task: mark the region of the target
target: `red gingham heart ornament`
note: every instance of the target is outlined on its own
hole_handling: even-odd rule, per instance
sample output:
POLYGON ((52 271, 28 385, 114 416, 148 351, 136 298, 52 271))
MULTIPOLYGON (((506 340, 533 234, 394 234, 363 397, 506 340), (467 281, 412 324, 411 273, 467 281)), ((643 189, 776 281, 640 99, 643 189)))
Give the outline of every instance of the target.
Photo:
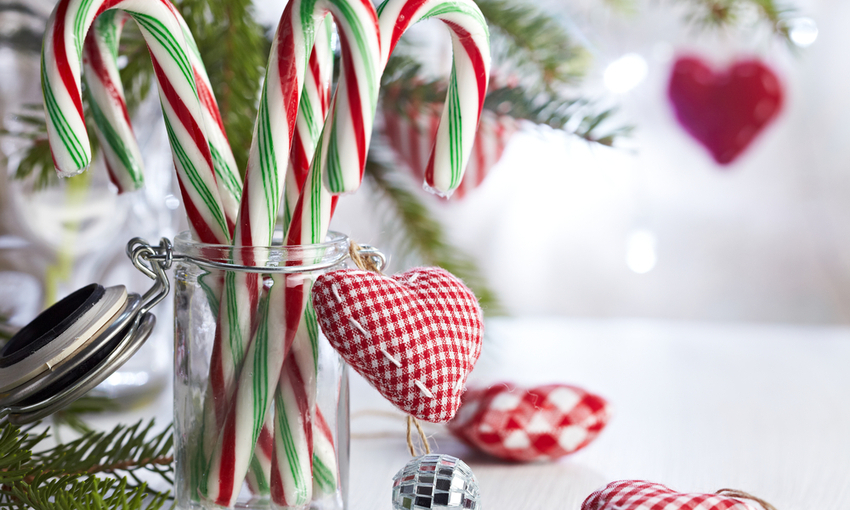
POLYGON ((330 272, 319 277, 313 286, 313 302, 321 328, 331 344, 352 367, 363 376, 385 397, 405 412, 428 422, 440 423, 452 419, 459 406, 466 379, 479 357, 483 333, 483 315, 474 294, 457 278, 441 268, 416 268, 392 277, 366 271, 349 269, 330 272))
POLYGON ((581 510, 761 510, 760 506, 744 500, 718 494, 688 493, 679 493, 661 484, 637 480, 626 480, 613 482, 591 494, 582 504, 581 510))
POLYGON ((472 389, 465 394, 458 414, 448 425, 450 431, 471 446, 491 455, 505 460, 523 462, 555 459, 579 450, 595 439, 608 422, 610 415, 610 406, 603 398, 571 385, 561 384, 552 384, 529 389, 519 388, 509 383, 502 383, 485 389, 472 389))

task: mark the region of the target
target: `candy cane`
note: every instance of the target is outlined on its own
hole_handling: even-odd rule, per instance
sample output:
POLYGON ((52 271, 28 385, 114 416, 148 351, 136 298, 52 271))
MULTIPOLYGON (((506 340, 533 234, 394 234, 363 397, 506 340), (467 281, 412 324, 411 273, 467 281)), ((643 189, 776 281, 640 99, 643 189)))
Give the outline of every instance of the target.
MULTIPOLYGON (((277 39, 273 45, 261 97, 240 204, 234 241, 237 246, 265 246, 271 244, 286 179, 284 172, 290 164, 289 149, 293 141, 305 66, 292 65, 290 61, 282 61, 277 54, 279 44, 277 39)), ((224 424, 242 361, 250 344, 251 327, 254 322, 260 290, 258 275, 229 273, 226 277, 225 288, 211 363, 210 388, 204 405, 204 423, 216 423, 216 428, 204 427, 215 432, 224 424)), ((246 265, 257 265, 250 251, 244 253, 237 249, 234 253, 234 261, 246 265)), ((204 438, 205 450, 209 459, 218 437, 215 433, 204 438)), ((312 47, 312 31, 298 41, 302 48, 312 47)), ((296 180, 298 165, 293 165, 293 176, 287 180, 296 180)), ((312 119, 311 110, 304 116, 312 119)))
POLYGON ((330 90, 333 68, 333 52, 331 48, 332 28, 332 18, 327 16, 321 26, 320 32, 316 38, 309 61, 298 114, 295 133, 289 155, 289 161, 286 176, 283 210, 283 233, 288 230, 294 208, 306 180, 317 142, 330 106, 330 90))
POLYGON ((199 241, 209 243, 226 243, 231 238, 217 186, 207 137, 205 133, 195 79, 178 15, 167 0, 60 0, 53 12, 46 28, 42 54, 42 85, 50 146, 57 172, 63 176, 75 175, 86 169, 91 161, 91 148, 88 140, 82 105, 80 72, 84 42, 89 29, 97 15, 109 9, 123 9, 136 21, 148 46, 159 86, 159 92, 184 203, 192 230, 199 241))
MULTIPOLYGON (((429 157, 427 152, 433 145, 436 136, 440 118, 439 112, 427 105, 421 109, 412 104, 408 112, 403 115, 393 110, 385 108, 383 112, 386 126, 385 132, 397 157, 409 167, 414 178, 423 180, 429 157)), ((497 115, 491 111, 483 110, 472 151, 463 179, 451 199, 460 199, 480 185, 493 167, 499 162, 509 140, 519 127, 517 120, 507 115, 497 115)))
POLYGON ((472 0, 386 0, 378 9, 381 39, 382 63, 385 67, 390 55, 401 37, 410 26, 424 19, 437 18, 444 22, 450 30, 453 46, 453 65, 446 99, 434 147, 425 170, 425 187, 431 191, 442 196, 449 196, 459 186, 474 143, 476 130, 484 102, 490 71, 489 34, 487 24, 481 12, 472 0))
MULTIPOLYGON (((283 232, 288 231, 296 204, 307 179, 319 136, 330 105, 330 84, 333 67, 333 54, 331 50, 332 22, 329 15, 322 24, 322 35, 317 38, 311 55, 297 122, 297 128, 290 153, 290 158, 284 197, 283 232)), ((312 390, 309 396, 314 412, 312 439, 313 443, 312 453, 313 499, 328 494, 334 493, 337 489, 337 463, 333 437, 315 400, 317 392, 312 390)), ((306 338, 311 351, 318 348, 318 323, 311 303, 307 299, 307 305, 293 343, 293 350, 305 342, 299 339, 306 338)))
POLYGON ((120 35, 124 24, 129 16, 120 11, 112 10, 104 13, 95 20, 94 29, 89 31, 84 47, 84 73, 86 78, 89 106, 95 125, 95 131, 101 146, 110 180, 116 185, 119 193, 139 189, 143 186, 143 166, 142 157, 133 132, 124 96, 124 92, 117 65, 109 65, 117 61, 120 35))
MULTIPOLYGON (((109 10, 97 17, 84 46, 84 69, 96 132, 103 148, 110 177, 120 191, 139 189, 142 184, 142 163, 139 149, 131 128, 124 92, 118 69, 118 44, 122 27, 129 16, 121 11, 109 10)), ((208 137, 219 192, 230 233, 234 228, 242 186, 237 166, 227 139, 220 113, 207 73, 192 35, 182 18, 173 7, 169 6, 179 21, 188 49, 186 53, 190 60, 195 77, 205 130, 208 137)))
MULTIPOLYGON (((188 55, 192 64, 198 89, 198 94, 202 107, 202 114, 207 133, 219 191, 231 233, 234 229, 242 193, 242 178, 230 146, 214 92, 207 72, 196 43, 184 19, 178 15, 178 19, 185 38, 189 46, 188 55)), ((172 10, 176 13, 176 9, 172 6, 172 10)))
MULTIPOLYGON (((328 15, 322 26, 311 52, 296 124, 296 129, 290 152, 284 189, 283 218, 285 231, 309 169, 316 143, 329 107, 330 97, 330 85, 333 68, 333 53, 331 48, 332 22, 328 15)), ((252 491, 257 494, 268 494, 268 480, 271 473, 272 450, 273 440, 272 436, 274 424, 272 413, 269 413, 260 435, 248 473, 247 480, 252 491)))
MULTIPOLYGON (((213 373, 211 379, 211 390, 206 394, 204 423, 216 423, 204 437, 205 457, 210 458, 218 437, 218 432, 224 423, 236 383, 235 379, 250 344, 248 340, 251 325, 255 323, 256 302, 260 291, 257 274, 227 274, 226 292, 223 298, 225 305, 219 316, 219 331, 212 358, 213 373)), ((328 16, 328 23, 324 23, 311 53, 297 118, 295 135, 287 169, 284 202, 284 224, 288 225, 288 218, 303 185, 316 142, 329 106, 330 81, 332 72, 331 23, 328 16)), ((254 482, 269 478, 271 458, 261 448, 252 462, 249 484, 255 492, 265 489, 254 482), (256 467, 262 467, 265 473, 253 473, 256 467)), ((242 259, 237 248, 236 257, 245 263, 257 262, 242 259)))
MULTIPOLYGON (((292 138, 295 115, 306 65, 306 52, 312 45, 311 37, 320 21, 329 13, 333 15, 339 29, 342 46, 342 75, 322 136, 333 141, 337 148, 354 146, 364 165, 369 136, 355 136, 354 143, 346 139, 345 120, 362 116, 364 105, 369 118, 360 118, 360 124, 368 123, 370 132, 377 98, 379 44, 376 13, 367 0, 323 0, 319 2, 297 0, 287 4, 272 46, 272 58, 261 98, 259 114, 243 196, 235 239, 237 243, 273 224, 279 199, 275 200, 281 146, 292 138), (353 111, 347 106, 356 102, 358 107, 353 111)), ((276 387, 282 366, 293 340, 304 309, 309 283, 288 281, 294 277, 279 277, 269 292, 269 305, 273 312, 265 314, 266 320, 261 320, 245 362, 251 363, 252 371, 242 370, 224 427, 210 463, 207 480, 202 490, 207 498, 221 505, 231 505, 237 494, 237 481, 243 476, 274 392, 268 389, 276 387), (269 332, 284 332, 283 338, 269 339, 269 332)), ((287 405, 288 412, 276 414, 275 440, 281 434, 291 437, 299 445, 306 445, 307 455, 300 448, 290 448, 285 456, 277 455, 273 458, 271 486, 273 499, 281 504, 295 504, 305 498, 309 502, 312 484, 309 480, 312 444, 306 440, 311 432, 309 416, 311 409, 303 397, 302 382, 310 376, 304 376, 291 395, 279 395, 276 403, 294 399, 296 405, 287 405), (294 408, 301 410, 298 420, 290 420, 294 408), (286 483, 290 479, 297 481, 295 485, 286 483)), ((329 153, 317 150, 316 157, 329 153)))

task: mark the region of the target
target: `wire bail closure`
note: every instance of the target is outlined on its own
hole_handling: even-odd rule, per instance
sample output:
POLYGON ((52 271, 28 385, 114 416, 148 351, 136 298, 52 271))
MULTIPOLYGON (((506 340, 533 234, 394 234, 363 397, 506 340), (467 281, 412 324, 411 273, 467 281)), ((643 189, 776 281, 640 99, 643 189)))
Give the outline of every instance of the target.
POLYGON ((378 249, 349 242, 350 250, 343 250, 333 259, 310 265, 249 267, 232 263, 205 260, 174 252, 172 241, 163 237, 156 246, 138 237, 130 240, 126 247, 126 254, 136 268, 154 282, 142 296, 127 292, 123 286, 105 288, 94 283, 77 291, 50 307, 12 337, 0 351, 0 421, 20 425, 37 421, 69 405, 105 380, 130 358, 150 336, 156 321, 151 310, 170 293, 170 283, 167 273, 175 261, 189 261, 200 266, 223 270, 236 270, 263 274, 300 272, 329 269, 342 263, 350 256, 356 260, 366 260, 381 272, 387 267, 387 258, 378 249))

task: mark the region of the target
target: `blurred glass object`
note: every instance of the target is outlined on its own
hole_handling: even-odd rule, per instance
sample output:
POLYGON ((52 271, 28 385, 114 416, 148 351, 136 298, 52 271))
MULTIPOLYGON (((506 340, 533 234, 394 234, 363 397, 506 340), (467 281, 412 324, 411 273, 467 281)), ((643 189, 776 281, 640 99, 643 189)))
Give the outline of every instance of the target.
POLYGON ((605 87, 612 92, 617 93, 624 93, 633 89, 641 83, 646 77, 648 73, 648 66, 646 60, 640 55, 633 53, 629 53, 610 63, 604 71, 603 79, 605 87))
POLYGON ((791 41, 797 46, 803 48, 811 46, 817 39, 819 31, 816 23, 813 19, 806 17, 800 17, 789 20, 788 27, 788 31, 791 41))
MULTIPOLYGON (((145 157, 146 171, 146 189, 117 196, 99 157, 85 174, 68 179, 56 180, 41 190, 33 175, 22 179, 14 175, 29 145, 29 139, 7 136, 0 139, 0 291, 0 317, 8 309, 14 314, 5 327, 13 331, 35 317, 41 310, 82 286, 95 282, 107 285, 120 284, 135 292, 143 292, 151 284, 132 265, 124 253, 124 246, 131 237, 139 236, 155 240, 162 236, 173 236, 179 229, 180 201, 173 205, 175 195, 170 151, 162 125, 159 105, 154 98, 141 105, 134 118, 134 128, 145 157), (24 292, 5 292, 5 285, 20 286, 24 292)), ((44 27, 55 2, 51 0, 0 1, 0 116, 3 128, 17 133, 29 128, 17 118, 26 105, 38 105, 42 101, 40 81, 40 51, 44 27)), ((135 356, 94 391, 128 404, 154 395, 167 384, 170 372, 171 332, 171 303, 167 300, 153 311, 161 320, 151 337, 135 356)))
POLYGON ((27 273, 25 268, 19 262, 25 258, 23 254, 29 245, 25 240, 10 236, 0 236, 0 340, 9 338, 32 318, 40 312, 43 301, 43 292, 40 280, 34 275, 27 273))

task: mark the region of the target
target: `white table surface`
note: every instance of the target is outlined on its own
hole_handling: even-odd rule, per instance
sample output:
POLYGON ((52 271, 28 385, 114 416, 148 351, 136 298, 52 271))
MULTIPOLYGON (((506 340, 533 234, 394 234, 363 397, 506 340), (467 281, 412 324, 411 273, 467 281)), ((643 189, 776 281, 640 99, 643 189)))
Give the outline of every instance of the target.
MULTIPOLYGON (((579 320, 548 318, 517 318, 488 320, 485 347, 469 384, 511 380, 525 384, 560 382, 575 384, 607 398, 614 405, 614 417, 599 437, 583 450, 554 463, 519 465, 502 463, 475 454, 434 425, 426 428, 437 451, 465 458, 478 477, 486 510, 578 509, 584 498, 597 488, 617 479, 644 479, 663 483, 679 490, 711 492, 724 487, 742 489, 773 503, 778 510, 846 510, 850 503, 850 328, 735 324, 712 324, 635 320, 579 320)), ((352 379, 351 510, 390 510, 391 478, 410 458, 405 445, 403 416, 354 373, 352 379)), ((150 407, 121 416, 123 421, 156 414, 163 423, 170 419, 170 398, 164 394, 150 407)))

